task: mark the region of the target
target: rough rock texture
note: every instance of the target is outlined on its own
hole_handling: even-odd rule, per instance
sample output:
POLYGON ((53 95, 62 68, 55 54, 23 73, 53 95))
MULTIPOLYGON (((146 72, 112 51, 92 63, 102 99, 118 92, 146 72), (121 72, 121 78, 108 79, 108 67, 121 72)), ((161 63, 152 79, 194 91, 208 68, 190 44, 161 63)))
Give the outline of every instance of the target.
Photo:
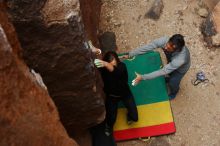
POLYGON ((32 74, 30 74, 29 70, 22 60, 19 58, 17 53, 21 50, 16 35, 15 31, 11 24, 8 21, 6 12, 3 12, 3 5, 4 4, 0 3, 0 55, 1 59, 0 64, 0 122, 0 145, 3 146, 75 146, 79 145, 70 138, 69 138, 64 128, 59 119, 58 113, 54 104, 52 100, 49 96, 47 91, 41 88, 32 74))
POLYGON ((163 2, 162 0, 154 0, 154 1, 150 9, 145 15, 146 18, 150 18, 156 20, 158 20, 159 19, 161 14, 164 7, 163 2))
MULTIPOLYGON (((78 0, 66 0, 62 1, 52 0, 7 0, 8 11, 17 31, 20 42, 23 49, 23 56, 29 67, 40 73, 48 89, 50 95, 58 108, 61 120, 69 135, 74 137, 77 132, 88 128, 103 121, 105 113, 101 79, 93 63, 93 55, 84 43, 88 38, 85 34, 85 30, 80 13, 80 4, 78 0)), ((81 3, 86 5, 83 8, 83 14, 87 12, 89 13, 83 17, 85 23, 90 22, 90 24, 86 24, 86 28, 90 40, 91 39, 97 36, 93 33, 97 30, 92 26, 98 26, 97 17, 99 5, 99 0, 94 0, 90 1, 82 0, 81 3), (90 13, 93 5, 97 11, 96 13, 90 13), (92 3, 91 7, 89 3, 92 3), (84 10, 86 7, 87 11, 84 10)))
POLYGON ((80 0, 80 6, 83 20, 83 24, 84 23, 87 36, 87 38, 93 42, 95 43, 93 44, 97 46, 98 42, 97 36, 99 27, 99 23, 101 7, 101 0, 80 0))
POLYGON ((217 47, 220 46, 220 36, 219 38, 220 30, 220 17, 219 19, 220 13, 220 1, 215 7, 212 12, 206 20, 202 25, 202 32, 206 41, 207 41, 208 45, 208 46, 212 47, 211 46, 217 47))
POLYGON ((210 9, 208 10, 213 10, 213 9, 220 0, 199 0, 201 1, 205 3, 205 5, 210 9))
POLYGON ((198 15, 204 18, 208 17, 209 13, 207 10, 208 9, 203 8, 200 8, 197 13, 198 13, 198 15))
POLYGON ((220 16, 219 18, 220 14, 220 1, 215 7, 212 12, 213 21, 215 25, 216 30, 219 34, 220 32, 220 16))
POLYGON ((215 46, 220 46, 220 33, 215 34, 217 35, 212 36, 212 44, 215 46))

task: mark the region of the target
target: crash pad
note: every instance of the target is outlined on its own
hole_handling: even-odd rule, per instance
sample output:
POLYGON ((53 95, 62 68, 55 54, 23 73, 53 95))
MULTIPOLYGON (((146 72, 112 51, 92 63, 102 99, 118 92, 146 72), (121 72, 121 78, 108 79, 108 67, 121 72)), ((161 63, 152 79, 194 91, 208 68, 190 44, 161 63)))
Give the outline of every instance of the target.
POLYGON ((139 55, 130 59, 122 61, 127 65, 129 80, 128 78, 128 83, 132 92, 134 96, 138 111, 138 115, 139 117, 138 122, 133 123, 129 126, 126 121, 127 111, 121 102, 118 108, 118 113, 116 122, 114 126, 114 137, 116 141, 128 140, 131 139, 163 135, 173 133, 176 131, 172 113, 166 87, 165 80, 163 76, 150 80, 141 81, 136 87, 131 85, 133 79, 136 77, 135 72, 140 74, 144 74, 152 72, 161 68, 162 66, 160 55, 158 52, 152 52, 154 51, 141 55, 139 55))

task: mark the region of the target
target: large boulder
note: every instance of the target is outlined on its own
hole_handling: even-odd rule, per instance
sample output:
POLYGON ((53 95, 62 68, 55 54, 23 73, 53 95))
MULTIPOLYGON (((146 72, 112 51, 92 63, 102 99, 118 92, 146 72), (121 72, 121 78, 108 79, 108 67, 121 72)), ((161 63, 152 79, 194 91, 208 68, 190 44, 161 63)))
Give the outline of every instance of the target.
POLYGON ((104 95, 102 89, 103 85, 99 74, 93 63, 94 57, 86 42, 89 38, 95 43, 97 40, 97 32, 99 16, 100 4, 100 0, 66 0, 62 1, 52 0, 8 0, 7 4, 9 15, 15 26, 23 51, 23 57, 28 66, 32 69, 41 74, 42 78, 48 89, 50 95, 54 101, 57 107, 63 124, 70 136, 74 137, 78 131, 84 130, 103 121, 105 116, 104 99, 104 95), (81 14, 84 14, 82 18, 81 14), (82 12, 80 9, 81 6, 82 12))
POLYGON ((21 49, 14 29, 8 20, 7 14, 4 10, 3 3, 0 3, 0 59, 1 57, 0 66, 0 125, 0 145, 3 146, 79 146, 74 140, 69 137, 66 131, 60 121, 57 110, 54 103, 45 89, 41 87, 35 77, 30 73, 29 69, 21 59, 19 53, 21 49))
POLYGON ((207 43, 209 47, 219 47, 220 45, 220 17, 219 19, 220 13, 220 1, 214 8, 212 12, 211 12, 209 16, 202 25, 202 32, 207 43))

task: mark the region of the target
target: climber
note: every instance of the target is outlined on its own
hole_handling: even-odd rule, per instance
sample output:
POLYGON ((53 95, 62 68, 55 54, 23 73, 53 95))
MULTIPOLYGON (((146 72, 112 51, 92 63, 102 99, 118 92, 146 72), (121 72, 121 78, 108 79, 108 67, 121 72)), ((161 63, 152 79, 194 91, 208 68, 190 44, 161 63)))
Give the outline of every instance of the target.
POLYGON ((103 79, 104 85, 104 91, 106 95, 106 122, 105 133, 108 137, 112 132, 113 126, 116 120, 117 114, 118 101, 122 101, 123 102, 128 111, 127 116, 127 123, 130 124, 134 122, 138 121, 138 116, 137 109, 133 95, 131 91, 130 90, 128 83, 128 76, 127 69, 124 63, 120 61, 117 54, 113 51, 107 51, 103 57, 103 60, 97 59, 94 60, 95 65, 99 68, 103 79))

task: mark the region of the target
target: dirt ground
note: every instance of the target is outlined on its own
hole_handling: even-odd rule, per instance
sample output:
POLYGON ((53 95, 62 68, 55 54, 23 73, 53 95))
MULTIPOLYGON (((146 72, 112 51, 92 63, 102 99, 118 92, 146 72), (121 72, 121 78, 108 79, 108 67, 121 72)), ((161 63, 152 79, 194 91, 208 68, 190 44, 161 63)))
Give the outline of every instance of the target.
POLYGON ((172 109, 177 130, 175 134, 157 137, 153 137, 146 142, 139 140, 134 140, 118 143, 118 146, 220 146, 220 84, 219 80, 220 76, 220 49, 208 49, 205 45, 200 29, 200 24, 206 19, 199 16, 196 12, 203 6, 196 0, 163 0, 164 4, 164 8, 159 20, 155 21, 144 17, 145 13, 149 10, 153 0, 103 0, 100 28, 101 26, 101 31, 112 31, 116 33, 119 52, 125 52, 138 47, 162 36, 170 36, 176 33, 184 34, 186 43, 191 53, 191 68, 185 76, 181 83, 181 87, 180 91, 175 99, 171 101, 172 109), (209 81, 209 83, 194 86, 190 83, 195 78, 195 74, 199 71, 204 71, 209 81))

